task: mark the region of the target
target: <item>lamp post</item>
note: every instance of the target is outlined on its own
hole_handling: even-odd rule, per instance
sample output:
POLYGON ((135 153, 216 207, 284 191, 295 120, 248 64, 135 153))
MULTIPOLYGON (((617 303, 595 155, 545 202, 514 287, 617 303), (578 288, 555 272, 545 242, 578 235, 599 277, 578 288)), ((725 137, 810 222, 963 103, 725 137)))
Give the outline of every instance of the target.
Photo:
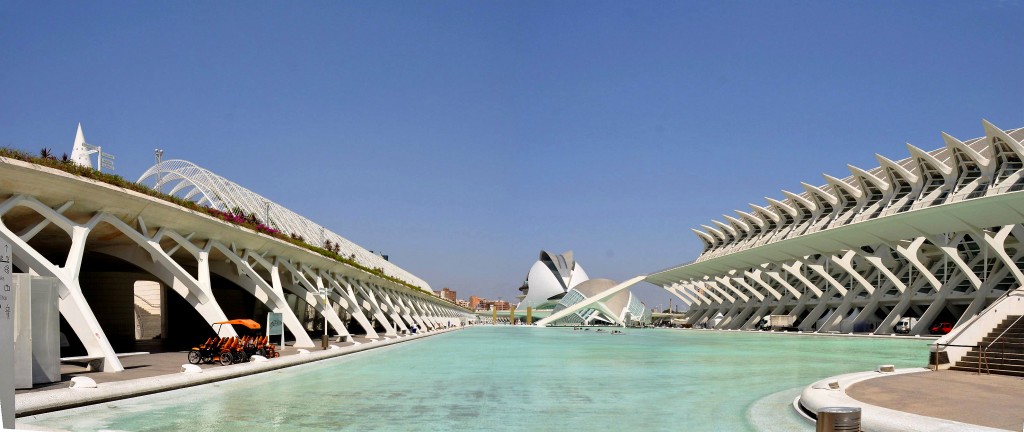
POLYGON ((155 149, 154 152, 156 160, 157 170, 157 181, 154 188, 158 190, 160 186, 162 179, 161 175, 162 173, 162 158, 164 151, 160 149, 155 149))
POLYGON ((327 309, 328 305, 327 296, 330 290, 326 287, 320 287, 319 292, 323 298, 324 309, 322 312, 324 319, 324 324, 323 329, 324 331, 322 344, 324 349, 328 348, 327 347, 328 335, 327 325, 328 327, 327 314, 327 309))

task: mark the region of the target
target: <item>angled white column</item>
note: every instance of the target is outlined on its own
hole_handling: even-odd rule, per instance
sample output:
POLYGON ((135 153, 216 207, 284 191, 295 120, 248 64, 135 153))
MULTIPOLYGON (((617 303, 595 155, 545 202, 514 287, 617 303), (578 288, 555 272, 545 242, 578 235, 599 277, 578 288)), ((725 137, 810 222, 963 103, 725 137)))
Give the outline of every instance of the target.
POLYGON ((368 285, 369 289, 373 290, 376 297, 380 303, 387 308, 388 314, 392 320, 401 330, 407 334, 411 333, 409 326, 415 324, 412 322, 406 322, 404 317, 401 312, 390 299, 387 293, 383 288, 372 284, 368 285))
POLYGON ((365 337, 375 339, 380 337, 369 320, 364 313, 359 300, 350 286, 341 278, 331 275, 325 279, 333 289, 331 295, 333 300, 344 308, 356 321, 364 331, 365 337))
POLYGON ((385 337, 394 337, 398 334, 395 328, 382 311, 379 305, 373 295, 372 291, 368 290, 357 280, 347 280, 346 282, 349 288, 362 299, 360 305, 372 315, 385 329, 385 337))
POLYGON ((538 326, 546 327, 549 324, 561 318, 569 315, 585 308, 592 307, 594 303, 604 300, 642 281, 646 276, 637 276, 610 288, 598 294, 593 296, 542 319, 537 322, 538 326))
POLYGON ((249 292, 274 312, 281 313, 285 327, 290 331, 295 339, 295 347, 307 348, 315 346, 304 327, 287 302, 280 276, 280 267, 276 260, 272 263, 261 255, 247 251, 240 257, 236 252, 218 242, 210 240, 208 247, 217 249, 225 255, 230 263, 224 262, 212 263, 211 270, 249 292), (269 272, 272 281, 266 281, 249 262, 251 260, 269 272))
POLYGON ((339 337, 347 339, 351 336, 344 324, 329 302, 329 295, 322 294, 320 289, 329 289, 315 270, 304 264, 294 264, 286 260, 279 260, 281 266, 292 275, 293 281, 298 283, 285 284, 281 285, 315 309, 322 317, 326 317, 327 322, 330 327, 334 328, 339 337))

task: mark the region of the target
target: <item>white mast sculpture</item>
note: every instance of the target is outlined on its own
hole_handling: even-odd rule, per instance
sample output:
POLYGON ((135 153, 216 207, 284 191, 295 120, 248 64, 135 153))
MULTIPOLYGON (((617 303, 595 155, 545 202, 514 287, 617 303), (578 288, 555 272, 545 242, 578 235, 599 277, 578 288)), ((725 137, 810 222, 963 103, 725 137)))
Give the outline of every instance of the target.
POLYGON ((97 153, 97 164, 100 166, 96 169, 102 172, 104 169, 109 172, 114 170, 114 155, 103 152, 101 146, 95 146, 87 143, 84 138, 81 123, 79 123, 77 132, 71 156, 72 161, 82 166, 90 168, 94 168, 90 157, 93 153, 97 153))
POLYGON ((87 148, 81 124, 79 122, 78 128, 71 155, 72 161, 84 167, 92 168, 91 158, 89 157, 92 152, 87 148))

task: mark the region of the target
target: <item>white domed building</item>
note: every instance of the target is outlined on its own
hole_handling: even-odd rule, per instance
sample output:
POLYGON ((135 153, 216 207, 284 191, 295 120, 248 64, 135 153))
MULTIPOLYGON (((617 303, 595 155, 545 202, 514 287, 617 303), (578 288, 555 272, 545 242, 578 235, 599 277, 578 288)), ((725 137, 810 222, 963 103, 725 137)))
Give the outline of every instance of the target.
POLYGON ((650 322, 650 313, 639 299, 626 288, 638 281, 632 280, 626 285, 607 279, 591 279, 575 259, 571 250, 559 255, 542 250, 538 260, 532 265, 526 280, 521 288, 520 302, 515 313, 526 315, 529 308, 537 316, 546 316, 543 325, 563 326, 582 325, 611 325, 628 326, 650 322))
POLYGON ((550 309, 572 288, 589 279, 588 275, 579 264, 574 261, 572 250, 559 255, 545 251, 541 251, 539 259, 534 263, 529 272, 526 280, 520 290, 522 294, 518 296, 520 302, 517 308, 524 310, 529 307, 535 309, 550 309))

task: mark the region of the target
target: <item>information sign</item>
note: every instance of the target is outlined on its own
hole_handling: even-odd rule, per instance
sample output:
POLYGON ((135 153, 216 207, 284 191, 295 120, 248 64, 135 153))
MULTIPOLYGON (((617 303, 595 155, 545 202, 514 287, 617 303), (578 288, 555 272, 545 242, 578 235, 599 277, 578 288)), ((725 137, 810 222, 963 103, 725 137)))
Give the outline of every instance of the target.
POLYGON ((14 331, 13 324, 15 316, 14 305, 14 299, 12 289, 13 281, 11 275, 11 270, 12 257, 10 244, 0 238, 0 419, 2 419, 2 427, 6 429, 14 429, 15 394, 14 369, 14 331))
POLYGON ((281 338, 280 341, 280 348, 284 349, 284 335, 283 314, 276 312, 269 312, 267 319, 267 327, 266 335, 269 341, 271 336, 279 334, 281 338))

